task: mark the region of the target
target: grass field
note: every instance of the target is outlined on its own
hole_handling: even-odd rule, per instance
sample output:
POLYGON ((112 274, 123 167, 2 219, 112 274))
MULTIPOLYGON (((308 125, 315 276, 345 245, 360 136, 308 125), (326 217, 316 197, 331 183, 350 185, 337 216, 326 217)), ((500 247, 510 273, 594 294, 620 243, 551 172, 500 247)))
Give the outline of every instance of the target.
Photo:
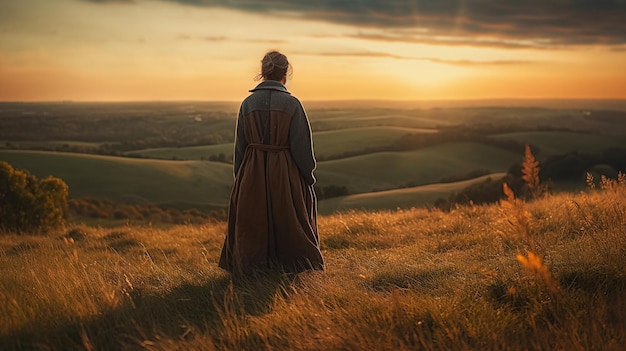
POLYGON ((446 213, 421 209, 386 212, 352 212, 319 218, 322 251, 327 265, 326 272, 304 273, 294 277, 271 271, 235 280, 216 266, 225 231, 225 223, 166 227, 122 226, 115 228, 72 227, 43 236, 0 234, 0 345, 6 350, 444 350, 622 350, 626 340, 626 182, 623 178, 622 184, 584 193, 553 195, 528 203, 511 200, 498 205, 461 207, 446 213))

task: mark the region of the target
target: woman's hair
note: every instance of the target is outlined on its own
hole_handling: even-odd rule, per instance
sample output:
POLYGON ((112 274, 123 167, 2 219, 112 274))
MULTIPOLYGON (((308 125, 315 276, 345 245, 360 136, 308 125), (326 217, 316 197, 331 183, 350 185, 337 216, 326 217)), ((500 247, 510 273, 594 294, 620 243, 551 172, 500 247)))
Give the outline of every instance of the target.
POLYGON ((287 75, 291 76, 291 66, 288 61, 286 56, 277 51, 271 51, 267 52, 261 61, 261 73, 257 75, 256 80, 272 80, 279 81, 287 77, 287 75))

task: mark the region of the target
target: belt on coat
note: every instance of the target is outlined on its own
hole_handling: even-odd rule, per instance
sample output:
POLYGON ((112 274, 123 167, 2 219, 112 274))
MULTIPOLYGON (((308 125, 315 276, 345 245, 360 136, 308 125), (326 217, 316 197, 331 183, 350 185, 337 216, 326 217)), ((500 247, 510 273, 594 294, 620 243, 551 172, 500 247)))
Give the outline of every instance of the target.
POLYGON ((258 150, 272 152, 276 152, 285 151, 289 150, 289 146, 272 145, 268 144, 252 143, 247 145, 247 148, 252 148, 258 150))

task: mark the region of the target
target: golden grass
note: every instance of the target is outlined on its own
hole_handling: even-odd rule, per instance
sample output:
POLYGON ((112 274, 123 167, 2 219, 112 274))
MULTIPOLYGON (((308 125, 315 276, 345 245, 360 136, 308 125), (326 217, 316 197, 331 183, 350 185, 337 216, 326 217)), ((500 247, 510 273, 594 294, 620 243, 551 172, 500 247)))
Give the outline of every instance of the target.
POLYGON ((541 184, 540 183, 539 173, 540 171, 539 162, 535 158, 533 154, 529 145, 525 145, 525 152, 521 168, 522 176, 528 190, 533 198, 537 198, 544 192, 541 184))
POLYGON ((85 236, 72 239, 63 232, 42 236, 0 235, 0 349, 17 350, 381 350, 421 349, 426 350, 516 350, 539 349, 562 350, 619 350, 626 342, 626 180, 605 182, 595 190, 577 194, 548 195, 529 203, 510 197, 498 205, 459 207, 448 213, 418 209, 384 212, 348 212, 320 218, 320 233, 328 270, 291 276, 272 271, 234 280, 216 266, 226 225, 188 225, 167 227, 125 226, 114 228, 76 227, 85 236))

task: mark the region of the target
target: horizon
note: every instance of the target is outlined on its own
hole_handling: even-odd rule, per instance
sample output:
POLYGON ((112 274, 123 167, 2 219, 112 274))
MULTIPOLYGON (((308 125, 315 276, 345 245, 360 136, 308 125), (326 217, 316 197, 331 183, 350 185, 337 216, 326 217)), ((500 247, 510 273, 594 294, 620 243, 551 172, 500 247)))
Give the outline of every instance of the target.
MULTIPOLYGON (((611 109, 626 110, 626 99, 618 99, 556 98, 485 98, 483 99, 426 99, 404 100, 378 99, 347 99, 325 100, 310 100, 302 101, 305 108, 311 110, 327 108, 386 108, 409 109, 468 108, 536 108, 559 109, 611 109)), ((180 100, 152 100, 84 101, 62 100, 34 101, 0 101, 0 105, 21 104, 26 105, 49 104, 53 105, 60 104, 75 105, 120 104, 223 104, 238 106, 242 100, 180 100)))
POLYGON ((287 88, 302 101, 389 100, 408 101, 510 99, 626 99, 626 21, 626 3, 584 0, 564 5, 556 0, 532 4, 455 0, 439 3, 399 1, 392 4, 379 0, 350 4, 328 3, 189 0, 58 0, 58 1, 0 2, 0 101, 14 102, 23 101, 239 101, 257 84, 254 80, 265 52, 275 49, 285 53, 293 66, 293 78, 288 80, 287 88))

